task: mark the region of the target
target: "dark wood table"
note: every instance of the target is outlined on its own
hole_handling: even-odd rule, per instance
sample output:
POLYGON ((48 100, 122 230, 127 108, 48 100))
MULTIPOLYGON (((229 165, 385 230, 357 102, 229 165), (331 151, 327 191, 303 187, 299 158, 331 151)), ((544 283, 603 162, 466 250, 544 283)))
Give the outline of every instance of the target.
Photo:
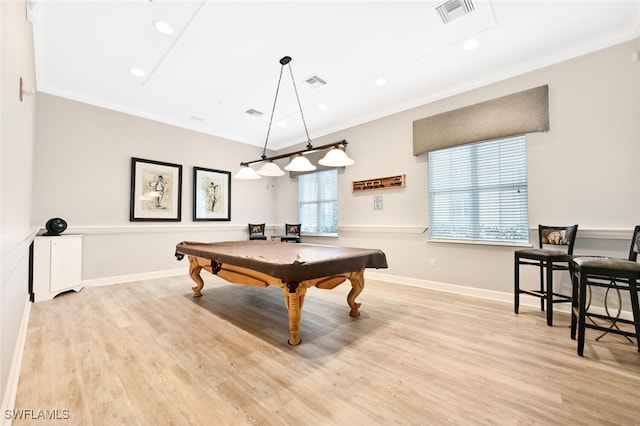
POLYGON ((350 313, 352 317, 359 316, 360 303, 355 302, 356 297, 364 290, 364 269, 369 268, 387 268, 386 256, 381 250, 309 244, 289 244, 281 242, 261 241, 237 241, 206 243, 185 241, 177 244, 175 254, 179 261, 186 255, 190 261, 189 274, 196 284, 193 288, 194 297, 200 297, 204 282, 199 272, 204 269, 232 283, 265 287, 272 285, 282 288, 289 317, 290 337, 288 343, 294 345, 300 344, 299 327, 302 307, 307 288, 314 287, 331 290, 348 279, 352 287, 347 297, 347 302, 351 309, 350 313))

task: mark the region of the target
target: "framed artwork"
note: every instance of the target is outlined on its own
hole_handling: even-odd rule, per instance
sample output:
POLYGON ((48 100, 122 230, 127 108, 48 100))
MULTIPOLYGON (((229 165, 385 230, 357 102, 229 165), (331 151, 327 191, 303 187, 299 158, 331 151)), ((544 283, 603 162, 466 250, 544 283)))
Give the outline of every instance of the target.
POLYGON ((181 165, 137 158, 132 158, 131 164, 130 221, 181 221, 182 171, 181 165))
POLYGON ((231 172, 204 168, 200 167, 194 167, 193 221, 230 221, 231 191, 231 172))

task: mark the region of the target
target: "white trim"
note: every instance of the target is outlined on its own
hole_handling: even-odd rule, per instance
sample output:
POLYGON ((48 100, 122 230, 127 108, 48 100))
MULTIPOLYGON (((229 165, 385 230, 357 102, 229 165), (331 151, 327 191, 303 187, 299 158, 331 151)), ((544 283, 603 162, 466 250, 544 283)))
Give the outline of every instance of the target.
MULTIPOLYGON (((513 302, 513 293, 471 287, 401 276, 386 274, 367 269, 365 272, 366 278, 389 283, 412 286, 422 288, 502 302, 512 304, 513 302)), ((82 281, 82 285, 87 286, 100 286, 152 279, 174 276, 189 275, 186 268, 127 275, 109 277, 82 281)), ((532 296, 522 295, 520 299, 520 305, 539 309, 540 303, 539 299, 532 296)), ((564 303, 554 307, 554 311, 565 312, 570 312, 570 304, 564 303)), ((622 311, 620 317, 627 319, 633 319, 632 311, 622 311)), ((596 313, 606 314, 604 308, 592 306, 590 309, 596 313)))
POLYGON ((4 414, 6 410, 10 410, 14 408, 20 374, 21 369, 30 313, 32 304, 27 297, 25 304, 14 351, 4 395, 2 403, 2 426, 10 426, 12 423, 12 419, 6 419, 4 414))
POLYGON ((439 282, 408 277, 386 274, 370 270, 365 270, 365 277, 380 281, 411 286, 463 295, 472 296, 487 299, 505 302, 513 302, 513 294, 491 290, 462 286, 439 282))
POLYGON ((247 225, 207 225, 196 224, 192 225, 129 225, 121 226, 117 225, 95 226, 77 226, 69 227, 66 232, 77 234, 120 234, 143 233, 157 233, 180 232, 188 232, 217 231, 224 230, 235 231, 247 229, 247 225))
POLYGON ((421 234, 425 232, 429 228, 425 226, 387 226, 365 225, 362 226, 358 225, 349 225, 345 226, 339 226, 339 232, 383 233, 421 234))
MULTIPOLYGON (((380 281, 397 284, 406 285, 467 296, 475 297, 513 304, 514 300, 513 293, 464 286, 400 276, 385 274, 378 272, 366 270, 364 275, 368 278, 380 281)), ((520 298, 520 305, 540 309, 540 299, 532 296, 522 295, 520 298)), ((554 311, 563 312, 570 312, 570 303, 562 303, 554 306, 554 311)), ((619 317, 624 319, 633 320, 633 313, 630 311, 622 311, 619 317)), ((595 306, 588 308, 595 313, 606 315, 604 308, 595 306)))
MULTIPOLYGON (((576 238, 589 239, 603 239, 622 240, 626 240, 631 241, 633 233, 633 228, 627 229, 581 229, 579 228, 577 232, 576 238)), ((537 234, 537 229, 535 231, 537 234)))
POLYGON ((188 268, 185 266, 184 268, 178 269, 159 271, 116 276, 84 280, 81 282, 82 286, 90 287, 95 286, 102 286, 137 281, 160 278, 183 275, 188 275, 188 268))
MULTIPOLYGON (((183 224, 141 225, 134 225, 74 226, 68 228, 66 232, 77 234, 121 234, 167 232, 185 232, 220 231, 243 231, 247 230, 247 225, 231 224, 183 224)), ((422 234, 428 230, 428 226, 422 225, 406 226, 402 225, 392 226, 368 225, 345 225, 339 227, 339 232, 380 233, 413 234, 422 234)), ((578 228, 577 238, 630 240, 634 229, 582 229, 578 228)), ((275 231, 284 229, 283 225, 267 224, 266 230, 275 231)), ((28 245, 36 234, 45 228, 37 228, 26 240, 28 245)), ((433 239, 432 242, 457 242, 459 241, 439 240, 433 239)), ((533 235, 537 235, 537 227, 529 230, 533 235)), ((475 242, 466 240, 460 242, 471 244, 475 242)), ((505 244, 518 246, 522 244, 510 243, 505 244)))
POLYGON ((459 239, 461 240, 445 239, 433 239, 429 238, 428 241, 431 243, 444 243, 459 244, 482 245, 502 246, 515 247, 532 247, 533 245, 529 243, 518 241, 520 242, 496 241, 471 240, 467 240, 459 239))

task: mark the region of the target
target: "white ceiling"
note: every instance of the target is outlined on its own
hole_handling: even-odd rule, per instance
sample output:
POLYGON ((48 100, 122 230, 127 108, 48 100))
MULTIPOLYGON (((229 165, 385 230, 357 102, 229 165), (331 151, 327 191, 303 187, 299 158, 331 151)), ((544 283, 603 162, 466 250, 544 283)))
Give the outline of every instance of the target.
MULTIPOLYGON (((86 0, 30 0, 27 7, 28 16, 34 23, 37 90, 43 92, 262 147, 265 140, 283 55, 292 56, 291 66, 311 139, 342 129, 452 95, 640 36, 640 0, 615 0, 566 1, 474 0, 475 11, 444 25, 433 9, 443 1, 298 1, 86 0), (329 84, 313 90, 301 82, 315 74, 329 84), (175 30, 170 36, 159 33, 153 26, 155 20, 167 21, 175 30), (469 38, 477 38, 481 45, 470 52, 461 48, 469 38), (134 77, 129 70, 136 66, 146 71, 145 77, 134 77), (258 118, 244 113, 251 108, 265 113, 258 118), (388 83, 380 88, 373 82, 383 77, 388 83)), ((306 141, 290 75, 285 67, 268 148, 279 149, 306 141)))

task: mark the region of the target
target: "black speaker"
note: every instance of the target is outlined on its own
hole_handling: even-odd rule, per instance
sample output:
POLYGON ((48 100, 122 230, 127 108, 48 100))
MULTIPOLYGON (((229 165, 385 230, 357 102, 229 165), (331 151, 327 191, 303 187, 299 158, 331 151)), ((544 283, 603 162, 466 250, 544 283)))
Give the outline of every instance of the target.
POLYGON ((45 226, 48 231, 42 235, 46 236, 58 236, 67 229, 67 225, 66 221, 60 218, 52 218, 47 221, 45 226))

